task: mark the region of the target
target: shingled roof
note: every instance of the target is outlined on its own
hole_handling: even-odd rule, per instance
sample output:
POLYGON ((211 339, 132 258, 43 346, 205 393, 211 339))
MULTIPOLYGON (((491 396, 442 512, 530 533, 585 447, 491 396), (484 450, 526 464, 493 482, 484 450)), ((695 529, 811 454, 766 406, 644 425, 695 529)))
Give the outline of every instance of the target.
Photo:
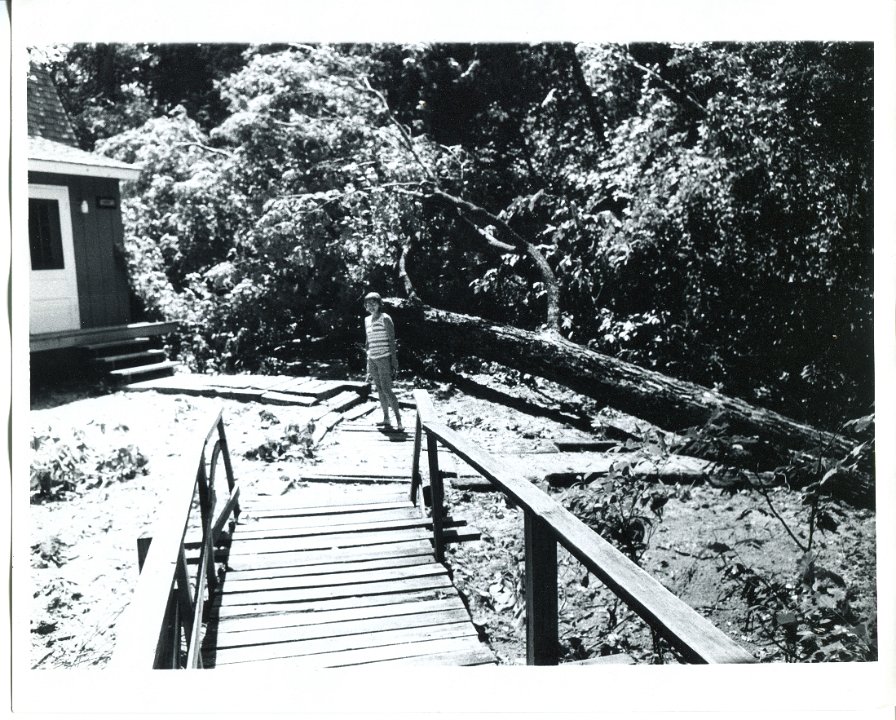
POLYGON ((50 73, 40 65, 32 64, 29 70, 27 89, 28 131, 29 139, 29 170, 56 173, 135 180, 139 177, 140 167, 94 153, 89 153, 80 149, 71 123, 63 107, 50 73))
POLYGON ((76 147, 79 145, 68 117, 63 107, 57 91, 49 72, 39 65, 33 64, 29 70, 27 86, 27 97, 28 133, 29 137, 38 137, 76 147))

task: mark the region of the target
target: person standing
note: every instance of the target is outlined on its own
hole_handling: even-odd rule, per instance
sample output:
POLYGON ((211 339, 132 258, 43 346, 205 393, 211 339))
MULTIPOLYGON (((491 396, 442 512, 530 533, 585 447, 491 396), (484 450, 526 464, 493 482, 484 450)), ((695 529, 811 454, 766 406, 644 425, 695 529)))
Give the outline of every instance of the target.
POLYGON ((382 298, 377 292, 371 292, 364 297, 364 307, 369 314, 365 319, 367 363, 367 382, 373 382, 377 390, 383 414, 382 424, 386 428, 391 428, 389 413, 390 406, 394 414, 397 430, 403 430, 398 401, 393 389, 393 378, 397 375, 398 366, 394 327, 392 319, 382 311, 382 298))

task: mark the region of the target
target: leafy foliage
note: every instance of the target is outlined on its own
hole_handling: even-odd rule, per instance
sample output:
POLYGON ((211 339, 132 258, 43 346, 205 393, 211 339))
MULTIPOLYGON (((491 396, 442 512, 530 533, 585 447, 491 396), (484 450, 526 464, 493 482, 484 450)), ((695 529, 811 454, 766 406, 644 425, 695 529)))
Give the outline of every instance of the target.
POLYGON ((435 200, 435 187, 486 209, 543 253, 559 283, 562 332, 577 342, 829 427, 868 410, 872 399, 872 112, 871 45, 855 43, 674 44, 670 45, 517 45, 255 46, 70 46, 52 63, 86 146, 109 128, 99 150, 144 165, 144 175, 125 199, 127 244, 136 289, 150 316, 182 320, 181 353, 198 367, 259 367, 298 336, 337 337, 360 324, 358 300, 369 286, 390 294, 401 290, 396 270, 401 253, 424 302, 532 327, 544 322, 547 290, 529 256, 486 248, 482 240, 497 228, 435 200), (169 70, 189 63, 196 74, 179 79, 169 70))
MULTIPOLYGON (((95 451, 84 432, 75 431, 68 437, 54 432, 51 427, 32 435, 31 446, 30 481, 32 502, 42 502, 61 498, 70 493, 78 493, 86 490, 132 479, 148 472, 146 456, 134 444, 123 444, 117 447, 106 444, 107 450, 101 453, 95 451)), ((99 425, 93 429, 105 434, 105 426, 99 425)), ((127 430, 123 426, 112 429, 117 434, 127 430)))

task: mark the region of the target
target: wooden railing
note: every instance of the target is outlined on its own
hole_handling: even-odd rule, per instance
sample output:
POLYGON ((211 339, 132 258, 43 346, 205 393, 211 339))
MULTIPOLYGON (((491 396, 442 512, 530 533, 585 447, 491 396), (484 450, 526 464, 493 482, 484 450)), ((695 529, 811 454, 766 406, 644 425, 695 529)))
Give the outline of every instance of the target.
POLYGON ((116 648, 110 665, 116 669, 193 668, 201 667, 201 634, 206 595, 211 599, 218 583, 214 562, 214 548, 229 519, 239 515, 239 489, 234 479, 221 410, 217 410, 210 422, 201 426, 206 431, 197 438, 198 454, 193 457, 191 477, 177 483, 163 505, 151 539, 143 538, 138 541, 138 553, 141 571, 133 599, 118 623, 116 648), (215 474, 219 459, 223 460, 227 484, 226 496, 216 499, 215 474), (201 534, 197 543, 187 542, 187 534, 196 505, 197 492, 201 534), (194 544, 199 546, 199 557, 191 578, 186 549, 194 544))
POLYGON ((437 447, 439 442, 475 469, 512 500, 524 512, 525 583, 527 626, 527 663, 531 665, 556 665, 559 660, 557 597, 557 545, 562 545, 690 663, 753 663, 754 657, 596 533, 555 500, 527 480, 507 472, 496 459, 479 449, 471 442, 438 420, 432 403, 426 391, 414 391, 417 413, 410 499, 416 504, 418 491, 421 486, 420 459, 423 435, 426 436, 430 486, 430 500, 436 559, 444 560, 444 490, 438 463, 437 447))

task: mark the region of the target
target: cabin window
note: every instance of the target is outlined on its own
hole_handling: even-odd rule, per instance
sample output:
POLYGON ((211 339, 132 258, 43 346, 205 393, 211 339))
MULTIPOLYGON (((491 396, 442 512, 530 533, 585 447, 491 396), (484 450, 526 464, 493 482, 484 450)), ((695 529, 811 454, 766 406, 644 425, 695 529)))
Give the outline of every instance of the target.
POLYGON ((61 233, 59 204, 57 200, 47 199, 29 198, 29 235, 32 270, 51 270, 64 269, 64 264, 61 233))

